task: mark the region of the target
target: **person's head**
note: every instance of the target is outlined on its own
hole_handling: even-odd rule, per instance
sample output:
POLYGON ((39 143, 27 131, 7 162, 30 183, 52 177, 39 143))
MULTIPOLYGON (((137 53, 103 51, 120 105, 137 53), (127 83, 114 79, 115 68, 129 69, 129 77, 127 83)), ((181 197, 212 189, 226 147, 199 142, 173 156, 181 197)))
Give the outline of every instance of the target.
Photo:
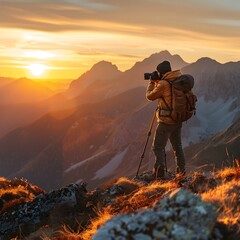
POLYGON ((159 73, 161 77, 166 73, 172 71, 171 66, 169 61, 165 61, 161 62, 160 64, 158 64, 157 68, 156 68, 159 73))

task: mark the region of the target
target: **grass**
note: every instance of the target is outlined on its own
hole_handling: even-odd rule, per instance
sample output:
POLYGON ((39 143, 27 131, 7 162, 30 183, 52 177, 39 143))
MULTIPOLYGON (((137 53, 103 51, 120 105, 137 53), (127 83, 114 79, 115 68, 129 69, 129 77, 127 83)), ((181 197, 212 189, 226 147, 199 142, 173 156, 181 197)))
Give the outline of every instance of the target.
MULTIPOLYGON (((103 226, 106 221, 112 217, 122 213, 135 211, 136 210, 149 207, 161 198, 169 191, 173 190, 181 186, 186 188, 202 196, 202 200, 210 202, 217 207, 218 213, 218 222, 226 225, 228 231, 234 231, 235 234, 240 234, 240 201, 239 197, 240 191, 240 181, 239 183, 240 174, 239 169, 233 168, 227 168, 225 169, 211 173, 212 178, 208 178, 204 173, 198 172, 193 173, 187 185, 182 186, 181 182, 183 179, 176 178, 176 179, 166 182, 160 182, 156 181, 146 186, 128 179, 124 178, 119 179, 115 184, 122 184, 125 186, 134 186, 132 187, 126 187, 126 193, 116 197, 111 205, 103 206, 103 212, 91 221, 90 227, 74 235, 70 235, 71 239, 90 240, 100 227, 103 226)), ((67 237, 69 233, 65 232, 65 237, 67 237)))
MULTIPOLYGON (((72 227, 69 221, 69 225, 59 226, 57 230, 49 226, 39 230, 31 234, 32 238, 25 239, 52 239, 59 240, 63 239, 74 240, 90 240, 92 237, 105 222, 117 215, 123 213, 132 212, 143 208, 147 208, 152 205, 170 191, 180 187, 186 188, 197 194, 202 195, 202 200, 212 203, 218 209, 218 222, 226 227, 228 233, 240 234, 240 180, 240 168, 226 168, 208 175, 202 172, 194 172, 191 176, 183 177, 177 177, 174 179, 166 182, 160 181, 155 181, 147 184, 125 178, 121 178, 109 185, 103 187, 95 191, 88 193, 89 202, 93 213, 88 216, 88 224, 84 225, 78 223, 78 229, 72 227), (120 190, 115 192, 115 188, 120 190)), ((6 201, 3 210, 12 207, 16 204, 20 204, 21 201, 30 201, 38 194, 44 192, 38 188, 29 184, 24 180, 13 179, 12 181, 0 178, 0 197, 6 201)), ((75 218, 71 222, 77 223, 75 218)))
POLYGON ((210 202, 217 207, 219 215, 218 216, 218 221, 223 223, 227 225, 231 229, 235 229, 236 232, 240 233, 240 200, 239 196, 240 192, 240 183, 239 179, 234 179, 230 181, 222 184, 218 186, 214 189, 207 192, 202 195, 202 200, 210 202))
POLYGON ((45 193, 45 191, 36 186, 29 184, 26 180, 22 179, 17 179, 17 178, 10 180, 8 180, 4 178, 0 178, 0 198, 3 202, 3 205, 0 209, 0 214, 9 209, 26 202, 31 201, 38 195, 42 193, 45 193))

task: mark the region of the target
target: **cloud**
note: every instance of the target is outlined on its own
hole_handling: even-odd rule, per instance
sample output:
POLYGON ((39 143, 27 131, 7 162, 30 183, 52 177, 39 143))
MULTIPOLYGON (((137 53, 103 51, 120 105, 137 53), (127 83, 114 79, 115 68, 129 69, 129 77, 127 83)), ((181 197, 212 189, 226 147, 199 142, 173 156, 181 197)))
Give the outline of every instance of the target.
POLYGON ((239 16, 240 5, 233 0, 226 1, 222 0, 196 1, 184 0, 179 5, 179 1, 175 0, 170 1, 166 0, 123 0, 119 1, 101 0, 54 0, 50 1, 38 0, 39 1, 16 0, 6 1, 0 0, 1 5, 0 14, 1 27, 8 28, 14 28, 53 32, 78 31, 94 31, 118 33, 120 34, 145 35, 151 37, 166 35, 173 36, 178 32, 174 30, 182 30, 182 32, 195 32, 210 35, 239 37, 239 31, 240 14, 239 16), (230 5, 236 7, 226 7, 230 5))
MULTIPOLYGON (((203 56, 215 57, 219 61, 239 60, 240 48, 240 34, 239 30, 240 22, 240 1, 232 0, 185 0, 181 1, 177 0, 70 0, 0 0, 0 28, 1 32, 0 45, 0 59, 3 66, 13 67, 11 73, 15 73, 14 66, 26 65, 35 60, 26 56, 26 51, 47 51, 57 57, 42 63, 64 69, 69 68, 79 69, 79 73, 69 70, 66 75, 77 75, 89 68, 95 63, 103 59, 115 63, 122 70, 126 70, 136 62, 141 60, 153 53, 166 49, 173 53, 179 54, 188 62, 194 61, 203 56)), ((62 73, 58 75, 62 78, 62 73)))

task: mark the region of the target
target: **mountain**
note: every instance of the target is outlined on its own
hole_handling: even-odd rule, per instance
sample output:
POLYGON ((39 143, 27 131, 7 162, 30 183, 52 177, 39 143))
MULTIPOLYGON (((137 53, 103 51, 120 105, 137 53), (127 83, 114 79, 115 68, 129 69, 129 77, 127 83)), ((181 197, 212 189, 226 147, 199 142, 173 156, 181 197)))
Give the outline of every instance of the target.
MULTIPOLYGON (((171 61, 174 69, 181 68, 182 72, 192 74, 196 81, 194 91, 198 95, 197 115, 183 125, 183 138, 184 146, 190 145, 197 149, 193 144, 208 138, 232 125, 239 113, 239 107, 236 103, 239 96, 238 80, 239 68, 239 63, 233 63, 221 64, 209 58, 203 58, 192 64, 187 64, 178 55, 171 55, 168 51, 163 51, 135 64, 132 68, 124 72, 120 72, 117 67, 109 63, 101 62, 92 68, 84 75, 74 82, 66 92, 60 93, 44 101, 45 105, 60 110, 56 112, 52 110, 47 114, 33 123, 15 130, 0 139, 0 174, 4 176, 16 176, 21 177, 26 176, 34 183, 46 188, 50 188, 73 182, 81 182, 83 177, 91 188, 117 177, 135 175, 146 139, 149 125, 157 103, 148 102, 145 98, 145 90, 148 82, 143 80, 143 73, 153 71, 158 63, 166 59, 171 61), (219 80, 218 75, 224 71, 226 76, 233 76, 228 91, 217 93, 222 88, 226 88, 225 81, 219 80), (107 71, 109 78, 104 79, 107 71), (221 86, 214 87, 219 83, 221 86), (91 77, 89 81, 86 76, 91 77), (41 175, 46 176, 44 180, 41 175)), ((141 170, 153 168, 154 156, 150 149, 152 139, 150 139, 141 170)), ((188 161, 195 157, 186 150, 188 161)), ((197 166, 202 165, 201 159, 193 162, 197 166)), ((174 164, 169 158, 169 168, 173 169, 174 164)))
POLYGON ((134 88, 141 86, 145 86, 147 81, 143 81, 143 76, 144 72, 150 72, 155 71, 157 65, 161 62, 168 59, 171 63, 173 69, 179 69, 187 65, 180 56, 176 55, 172 55, 167 51, 162 51, 154 54, 140 62, 137 62, 133 67, 128 70, 124 72, 120 72, 115 65, 104 61, 98 63, 92 67, 89 71, 82 75, 79 79, 72 82, 69 89, 69 94, 76 97, 76 102, 83 103, 90 102, 94 102, 109 98, 128 90, 134 88), (76 93, 79 93, 78 97, 76 93))
POLYGON ((28 124, 36 120, 48 112, 53 111, 64 108, 65 109, 71 107, 70 102, 63 97, 64 93, 59 93, 55 86, 59 83, 59 87, 63 87, 64 83, 66 87, 66 81, 62 80, 40 80, 20 79, 0 78, 0 110, 1 114, 0 123, 0 138, 12 130, 17 128, 28 124))
POLYGON ((113 96, 127 90, 127 89, 134 88, 138 86, 146 86, 146 81, 144 81, 144 73, 147 72, 151 72, 156 71, 156 68, 159 63, 165 60, 171 62, 172 70, 177 70, 182 68, 188 65, 179 55, 172 55, 167 51, 161 51, 161 52, 153 54, 149 57, 140 62, 137 62, 133 67, 126 71, 122 74, 121 78, 116 79, 111 87, 106 96, 113 96))
MULTIPOLYGON (((137 88, 102 102, 91 104, 81 105, 69 117, 57 119, 57 114, 48 114, 28 126, 20 128, 8 134, 0 140, 0 167, 1 175, 6 176, 26 176, 41 186, 45 186, 48 182, 48 186, 56 182, 56 169, 60 169, 65 182, 70 180, 63 173, 64 170, 84 159, 88 158, 101 152, 105 152, 105 160, 94 167, 103 167, 110 157, 122 148, 122 142, 126 142, 123 138, 121 143, 116 140, 115 131, 121 132, 119 128, 130 113, 132 115, 132 110, 144 105, 146 100, 141 96, 145 93, 143 88, 137 88), (46 170, 50 173, 47 178, 41 178, 46 174, 46 170), (36 176, 36 167, 39 173, 36 176), (50 165, 47 159, 52 163, 56 163, 50 165), (48 149, 56 149, 53 151, 48 149)), ((58 177, 57 187, 63 184, 58 177)), ((88 177, 92 177, 93 171, 88 177)))
POLYGON ((29 79, 22 78, 14 81, 0 88, 0 104, 3 105, 17 104, 28 103, 35 103, 47 98, 52 94, 51 90, 47 88, 42 86, 38 83, 29 79))
POLYGON ((194 76, 195 80, 194 92, 198 97, 196 118, 188 124, 189 131, 185 133, 186 139, 186 145, 192 142, 197 142, 207 138, 227 128, 240 117, 240 62, 232 62, 221 64, 214 60, 209 58, 201 58, 196 62, 187 66, 182 69, 182 73, 188 73, 194 76))
POLYGON ((235 166, 239 164, 240 154, 240 117, 235 123, 228 128, 218 133, 212 137, 195 145, 191 145, 185 149, 186 155, 189 160, 189 169, 194 170, 200 168, 204 170, 211 170, 216 168, 219 169, 226 166, 235 166))
POLYGON ((4 77, 0 77, 0 87, 1 87, 10 83, 16 80, 16 79, 4 77))
POLYGON ((1 78, 0 91, 0 109, 1 113, 0 124, 0 138, 6 134, 10 131, 18 127, 23 126, 31 122, 36 120, 43 114, 47 112, 47 108, 44 107, 40 102, 49 97, 54 93, 49 89, 44 87, 38 82, 23 78, 19 79, 1 78))
POLYGON ((106 61, 102 61, 97 63, 91 68, 91 69, 82 75, 76 80, 72 81, 72 82, 69 87, 69 94, 73 96, 77 96, 89 86, 97 82, 106 81, 112 80, 113 79, 121 75, 122 72, 118 70, 117 66, 112 64, 112 63, 106 61))
MULTIPOLYGON (((11 132, 5 136, 0 140, 1 170, 1 175, 7 176, 14 175, 18 175, 18 172, 20 172, 21 176, 28 175, 30 179, 31 177, 35 178, 39 175, 36 172, 36 163, 39 159, 39 164, 37 169, 40 170, 43 166, 44 170, 42 171, 37 171, 41 174, 40 178, 43 185, 48 182, 50 186, 55 182, 56 171, 62 163, 61 159, 57 150, 58 143, 61 139, 64 133, 66 128, 71 124, 65 120, 65 126, 63 122, 50 115, 46 115, 41 118, 33 123, 25 127, 19 128, 11 132), (47 173, 47 169, 51 170, 51 176, 51 181, 42 177, 47 173), (51 162, 58 161, 58 163, 51 169, 50 167, 51 162), (32 175, 29 176, 29 167, 31 170, 32 175), (53 150, 56 145, 56 151, 53 150), (46 165, 42 165, 45 161, 46 165), (30 168, 31 165, 34 168, 30 168), (7 161, 4 159, 8 159, 7 161)), ((61 180, 57 179, 57 183, 61 180)), ((61 154, 61 149, 59 151, 61 154)))
POLYGON ((215 101, 221 97, 225 102, 230 98, 236 98, 239 105, 240 101, 240 83, 239 79, 240 73, 240 62, 230 62, 223 64, 221 64, 214 60, 209 58, 202 58, 192 64, 187 66, 182 69, 183 72, 192 74, 195 78, 196 82, 195 89, 199 97, 204 97, 208 101, 215 101))
MULTIPOLYGON (((36 122, 24 128, 12 132, 0 141, 1 171, 2 175, 10 177, 21 177, 23 176, 44 188, 49 189, 56 187, 72 182, 79 182, 83 179, 88 182, 90 188, 96 187, 99 183, 103 183, 124 174, 128 176, 135 176, 147 135, 147 128, 149 124, 151 116, 154 110, 153 105, 142 100, 143 88, 133 90, 97 104, 90 104, 79 107, 77 111, 69 117, 65 119, 56 119, 51 115, 47 115, 36 122), (9 156, 10 149, 14 149, 14 154, 9 156), (133 107, 136 111, 132 112, 133 107), (8 161, 4 161, 7 157, 8 161)), ((226 153, 226 146, 229 146, 229 152, 237 158, 238 145, 233 145, 240 139, 236 137, 240 135, 239 121, 225 132, 210 139, 203 143, 192 145, 185 149, 187 164, 187 170, 191 171, 203 165, 208 164, 207 171, 213 168, 219 168, 223 165, 229 165, 226 153)), ((148 144, 141 170, 146 169, 150 169, 154 161, 154 157, 150 149, 150 144, 148 144)), ((174 169, 174 161, 168 153, 168 169, 174 169)))
POLYGON ((32 104, 28 103, 30 104, 18 104, 4 105, 0 105, 1 118, 0 119, 0 137, 2 137, 6 134, 15 129, 19 127, 24 126, 38 119, 47 112, 47 108, 40 104, 32 104))
POLYGON ((41 86, 45 87, 49 89, 55 93, 63 92, 68 89, 70 84, 72 81, 72 79, 34 79, 34 81, 40 82, 41 86))

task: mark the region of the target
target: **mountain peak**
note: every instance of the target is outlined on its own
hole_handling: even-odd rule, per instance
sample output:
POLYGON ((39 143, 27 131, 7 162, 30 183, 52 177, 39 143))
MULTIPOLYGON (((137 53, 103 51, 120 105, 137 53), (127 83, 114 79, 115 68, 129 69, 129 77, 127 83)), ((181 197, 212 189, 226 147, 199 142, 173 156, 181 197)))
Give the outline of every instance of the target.
POLYGON ((118 67, 110 62, 103 60, 93 65, 92 68, 83 74, 76 80, 75 80, 70 84, 69 91, 71 95, 76 96, 83 90, 90 85, 95 82, 101 80, 109 80, 119 76, 122 72, 118 69, 118 67))
POLYGON ((215 72, 221 64, 215 60, 211 58, 207 57, 202 57, 195 62, 183 68, 185 69, 181 70, 183 71, 183 73, 189 72, 189 71, 193 74, 194 74, 200 70, 203 71, 208 71, 215 72))
POLYGON ((165 50, 162 51, 157 53, 155 53, 151 55, 147 58, 140 62, 138 62, 132 67, 135 68, 138 70, 138 68, 145 69, 148 71, 154 70, 159 63, 166 60, 170 62, 173 70, 180 69, 185 66, 189 64, 183 60, 179 55, 172 55, 169 51, 165 50))
POLYGON ((195 62, 197 63, 208 64, 220 64, 220 63, 213 59, 208 57, 203 57, 199 59, 195 62))
POLYGON ((162 50, 164 51, 157 52, 149 56, 151 57, 149 58, 154 57, 159 57, 168 58, 172 56, 174 56, 167 50, 162 50))
POLYGON ((113 64, 110 62, 103 60, 93 65, 90 71, 98 71, 102 72, 107 71, 113 72, 114 71, 119 71, 117 66, 113 64))

